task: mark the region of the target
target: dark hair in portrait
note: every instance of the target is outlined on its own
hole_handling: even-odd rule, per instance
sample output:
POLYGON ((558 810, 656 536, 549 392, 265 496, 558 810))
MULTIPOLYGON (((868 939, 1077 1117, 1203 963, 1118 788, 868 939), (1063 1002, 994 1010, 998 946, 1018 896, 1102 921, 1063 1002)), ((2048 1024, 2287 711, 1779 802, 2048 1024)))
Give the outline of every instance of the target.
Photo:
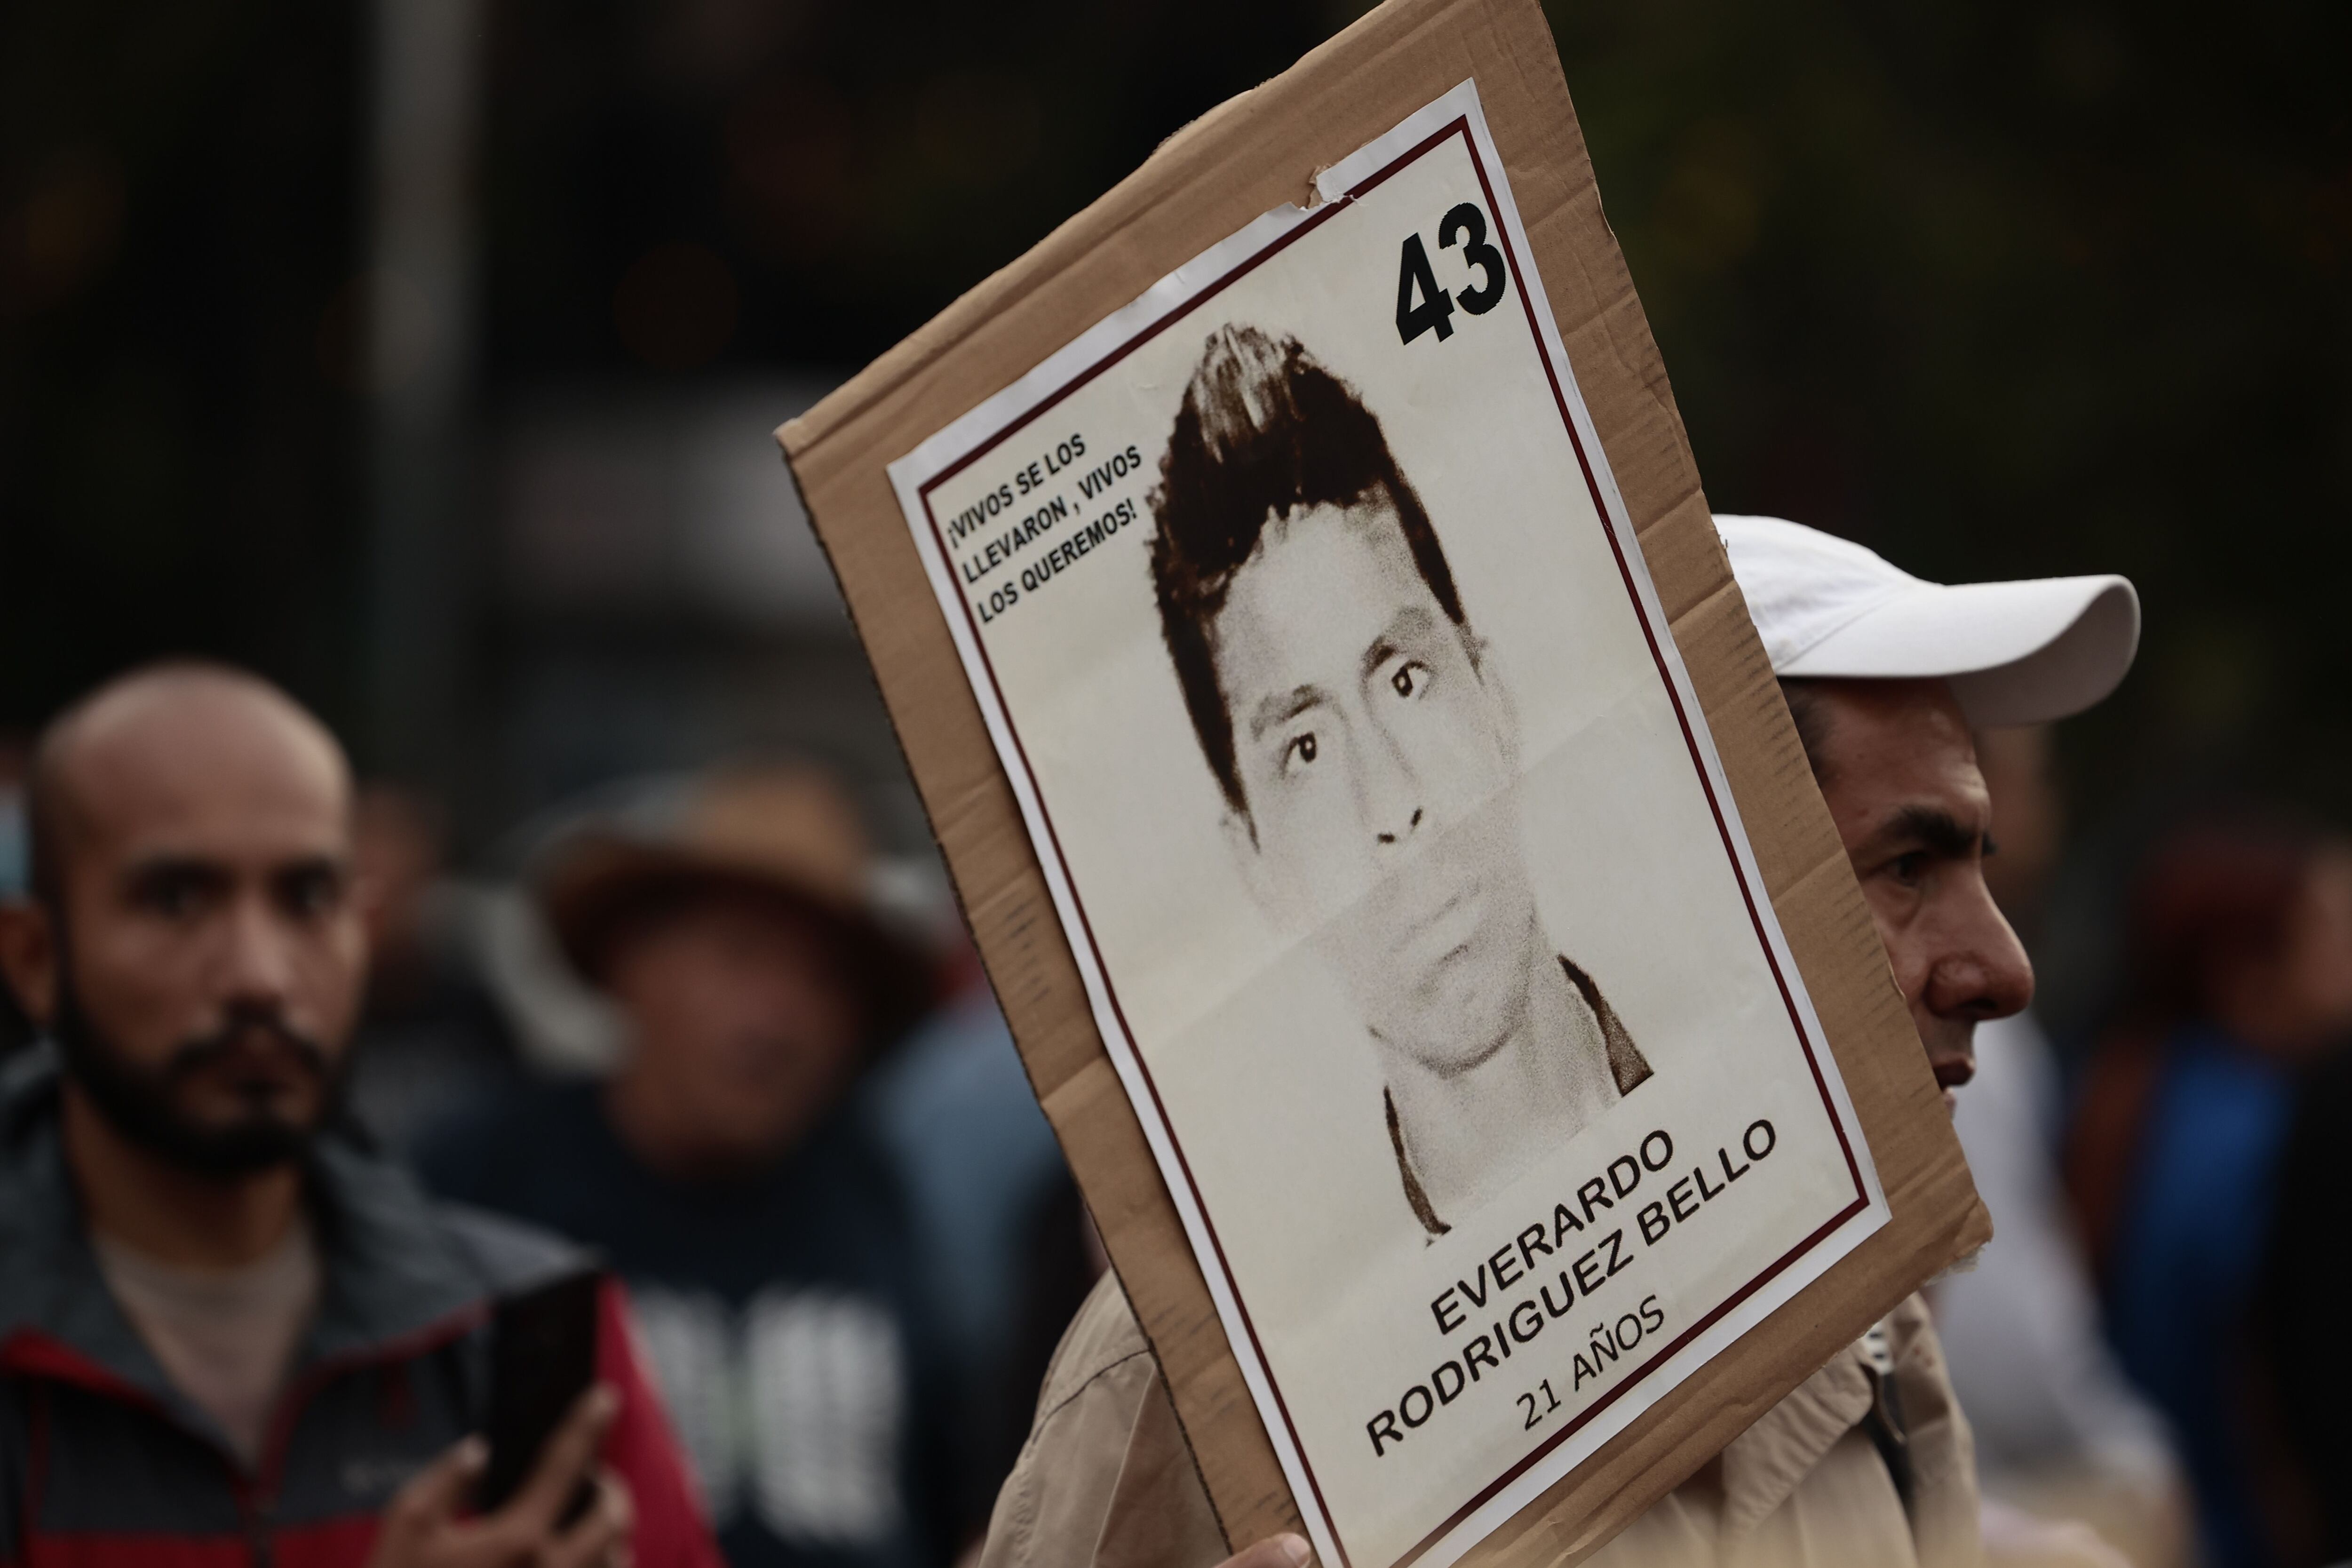
POLYGON ((1268 521, 1318 506, 1349 507, 1381 492, 1392 503, 1413 560, 1441 607, 1456 626, 1467 627, 1459 595, 1427 513, 1391 453, 1379 421, 1352 388, 1311 357, 1293 336, 1274 338, 1255 326, 1227 324, 1212 333, 1185 393, 1150 501, 1159 526, 1150 546, 1150 562, 1165 640, 1202 747, 1231 808, 1245 815, 1230 711, 1215 672, 1213 626, 1236 572, 1253 554, 1268 521))

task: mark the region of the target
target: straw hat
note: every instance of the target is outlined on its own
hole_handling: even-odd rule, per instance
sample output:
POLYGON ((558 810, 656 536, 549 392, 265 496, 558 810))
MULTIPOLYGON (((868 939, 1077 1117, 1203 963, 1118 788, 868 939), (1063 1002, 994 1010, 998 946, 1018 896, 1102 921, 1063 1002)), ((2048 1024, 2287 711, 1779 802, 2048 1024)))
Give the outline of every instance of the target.
POLYGON ((865 825, 854 802, 830 773, 806 763, 733 765, 700 774, 633 781, 572 814, 544 838, 525 873, 562 947, 582 975, 602 984, 615 940, 649 907, 715 893, 741 893, 774 900, 818 917, 836 935, 853 987, 865 1003, 870 1040, 892 1039, 926 1011, 934 998, 930 966, 920 946, 883 912, 874 898, 875 861, 865 825))

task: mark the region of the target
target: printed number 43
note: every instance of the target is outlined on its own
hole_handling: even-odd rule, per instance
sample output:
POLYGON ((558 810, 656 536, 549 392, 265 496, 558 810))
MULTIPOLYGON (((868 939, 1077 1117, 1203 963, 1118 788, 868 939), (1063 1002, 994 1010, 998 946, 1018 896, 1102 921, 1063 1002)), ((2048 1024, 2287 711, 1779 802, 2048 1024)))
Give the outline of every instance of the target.
POLYGON ((1402 242, 1395 321, 1402 342, 1409 344, 1426 332, 1433 331, 1441 342, 1454 333, 1451 318, 1456 304, 1474 316, 1491 310, 1502 299, 1508 272, 1502 255, 1488 240, 1486 216, 1478 206, 1466 201, 1447 211, 1437 230, 1441 249, 1464 244, 1465 259, 1482 275, 1477 288, 1462 289, 1458 297, 1439 287, 1420 234, 1409 234, 1402 242))

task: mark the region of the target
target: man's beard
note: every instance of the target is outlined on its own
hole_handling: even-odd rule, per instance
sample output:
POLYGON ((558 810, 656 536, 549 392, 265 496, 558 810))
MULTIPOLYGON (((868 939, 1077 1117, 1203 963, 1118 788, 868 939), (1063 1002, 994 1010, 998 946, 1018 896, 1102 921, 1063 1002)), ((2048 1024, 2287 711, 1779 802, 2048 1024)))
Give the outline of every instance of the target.
POLYGON ((140 1149, 194 1175, 220 1181, 252 1176, 302 1159, 340 1108, 346 1076, 340 1064, 315 1042, 289 1029, 274 1010, 233 1012, 218 1031, 181 1044, 158 1068, 137 1063, 108 1039, 83 1008, 68 967, 60 975, 56 1014, 49 1031, 58 1048, 64 1070, 116 1132, 140 1149), (292 1121, 259 1105, 235 1121, 209 1125, 194 1121, 178 1109, 179 1091, 189 1079, 240 1048, 255 1035, 266 1037, 265 1048, 289 1054, 319 1085, 317 1115, 306 1121, 292 1121))

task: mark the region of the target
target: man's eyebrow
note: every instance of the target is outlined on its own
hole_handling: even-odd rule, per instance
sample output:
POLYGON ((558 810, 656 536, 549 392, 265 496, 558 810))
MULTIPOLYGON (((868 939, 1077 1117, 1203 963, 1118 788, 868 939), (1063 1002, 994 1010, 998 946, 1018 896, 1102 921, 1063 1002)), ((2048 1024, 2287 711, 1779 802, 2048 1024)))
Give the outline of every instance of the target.
POLYGON ((1252 741, 1259 740, 1267 729, 1280 725, 1323 700, 1322 689, 1310 685, 1302 685, 1288 691, 1270 694, 1260 701, 1253 710, 1249 723, 1249 735, 1252 741))
POLYGON ((1433 623, 1433 617, 1423 606, 1409 605, 1398 611, 1387 626, 1376 636, 1360 658, 1359 678, 1369 679, 1384 663, 1400 652, 1406 640, 1426 633, 1433 623))
MULTIPOLYGON (((135 858, 122 871, 124 881, 134 884, 162 880, 230 880, 236 874, 228 864, 196 852, 164 849, 135 858)), ((273 877, 322 874, 347 875, 352 870, 352 856, 341 851, 317 850, 293 854, 269 867, 267 875, 273 877)))
POLYGON ((326 851, 316 851, 291 857, 272 868, 271 874, 275 876, 307 876, 323 873, 337 876, 350 875, 352 870, 352 859, 348 854, 326 851))
POLYGON ((228 868, 215 860, 194 853, 163 851, 135 858, 123 871, 125 883, 135 885, 167 880, 199 881, 226 881, 231 874, 228 868))
POLYGON ((1916 843, 1936 855, 1948 858, 1966 858, 1989 847, 1990 836, 1963 825, 1953 814, 1941 807, 1916 805, 1901 807, 1873 837, 1882 845, 1908 841, 1916 843))

